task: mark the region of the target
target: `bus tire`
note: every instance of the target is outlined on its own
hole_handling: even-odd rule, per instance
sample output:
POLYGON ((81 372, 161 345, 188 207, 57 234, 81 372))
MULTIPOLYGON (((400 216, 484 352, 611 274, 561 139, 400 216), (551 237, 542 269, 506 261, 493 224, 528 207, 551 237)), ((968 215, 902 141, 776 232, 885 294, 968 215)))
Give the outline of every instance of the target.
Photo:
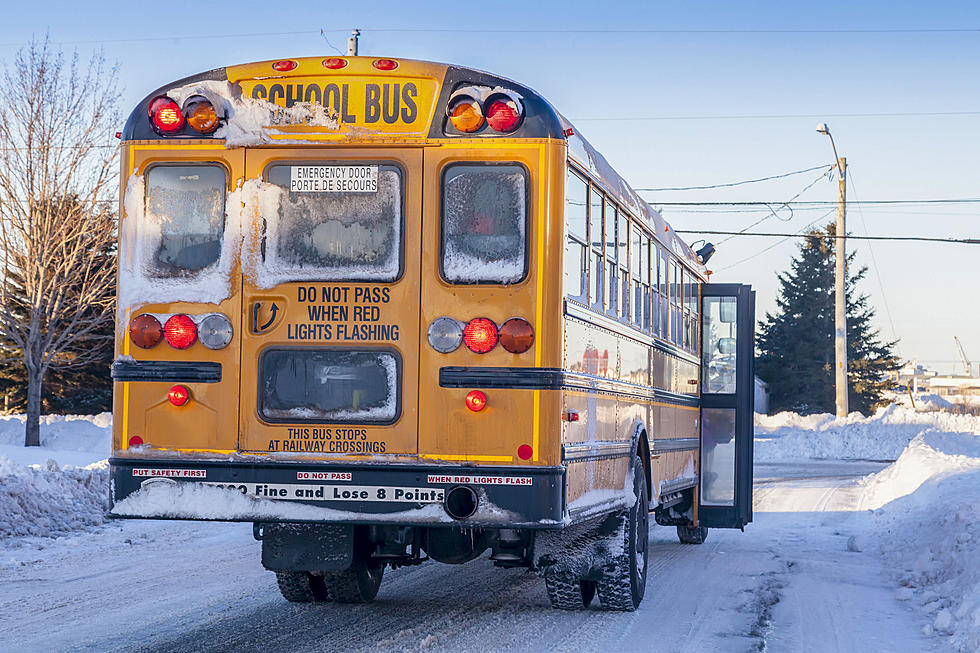
POLYGON ((275 572, 278 586, 281 594, 287 601, 303 603, 328 601, 329 597, 323 578, 305 571, 298 571, 280 570, 275 572))
POLYGON ((649 498, 647 492, 645 471, 641 460, 638 456, 634 461, 632 472, 633 476, 634 504, 621 514, 622 529, 612 537, 622 537, 622 543, 612 544, 623 551, 603 567, 601 577, 597 585, 597 591, 602 608, 606 610, 635 611, 644 596, 647 573, 649 526, 649 498))
POLYGON ((323 577, 328 593, 333 600, 342 603, 367 603, 372 601, 376 596, 382 582, 384 569, 384 563, 369 561, 355 563, 350 569, 342 572, 327 572, 323 577))
POLYGON ((708 528, 703 526, 677 525, 676 528, 679 541, 686 544, 703 544, 707 537, 708 532, 708 528))
POLYGON ((567 610, 582 610, 588 608, 596 595, 596 583, 590 580, 573 578, 564 574, 556 573, 545 574, 545 582, 551 606, 556 609, 567 610))

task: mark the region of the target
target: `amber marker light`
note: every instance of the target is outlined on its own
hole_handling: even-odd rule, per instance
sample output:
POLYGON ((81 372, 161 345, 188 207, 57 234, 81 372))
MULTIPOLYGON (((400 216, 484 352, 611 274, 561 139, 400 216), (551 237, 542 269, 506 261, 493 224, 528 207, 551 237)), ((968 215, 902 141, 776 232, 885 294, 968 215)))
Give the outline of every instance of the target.
POLYGON ((185 102, 184 109, 184 114, 188 125, 196 131, 205 134, 215 131, 219 125, 219 119, 212 103, 202 96, 193 96, 185 102))
POLYGON ((184 385, 175 385, 168 391, 168 399, 171 404, 178 407, 186 404, 190 398, 189 391, 184 385))
POLYGON ((470 320, 464 328, 463 335, 463 339, 466 347, 475 353, 483 354, 492 350, 496 345, 499 338, 497 328, 495 324, 491 319, 481 317, 470 320))
POLYGON ((148 349, 154 347, 163 339, 164 333, 163 327, 158 319, 152 315, 146 314, 142 314, 135 317, 132 321, 130 327, 130 338, 132 343, 139 348, 148 349))
POLYGON ((486 407, 488 400, 485 394, 482 391, 474 390, 468 393, 465 398, 465 402, 468 409, 474 412, 480 412, 486 407))
POLYGON ((465 96, 455 99, 447 108, 447 114, 453 126, 458 130, 465 133, 470 133, 475 131, 484 125, 484 116, 479 102, 469 97, 465 96))
POLYGON ((516 354, 524 353, 530 349, 534 341, 534 332, 532 327, 525 319, 516 317, 508 320, 503 323, 500 328, 499 333, 500 344, 506 351, 516 354))

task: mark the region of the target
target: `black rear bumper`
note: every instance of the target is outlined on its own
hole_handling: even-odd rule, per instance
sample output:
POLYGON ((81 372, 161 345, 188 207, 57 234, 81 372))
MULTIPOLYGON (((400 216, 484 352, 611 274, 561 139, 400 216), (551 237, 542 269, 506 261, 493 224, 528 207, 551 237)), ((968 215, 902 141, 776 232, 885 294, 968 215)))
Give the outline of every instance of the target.
POLYGON ((234 461, 110 458, 110 469, 112 506, 108 516, 122 518, 181 519, 230 521, 299 522, 426 526, 559 529, 564 526, 564 469, 560 467, 501 467, 367 462, 363 463, 247 462, 234 461), (478 496, 478 508, 470 518, 454 519, 445 511, 444 502, 447 492, 457 486, 469 486, 478 496))

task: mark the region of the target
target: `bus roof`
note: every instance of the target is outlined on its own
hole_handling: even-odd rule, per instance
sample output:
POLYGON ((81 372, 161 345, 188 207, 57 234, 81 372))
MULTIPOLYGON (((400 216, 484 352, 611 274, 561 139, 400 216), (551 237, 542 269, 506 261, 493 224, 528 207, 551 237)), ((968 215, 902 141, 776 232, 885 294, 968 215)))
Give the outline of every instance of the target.
POLYGON ((340 141, 372 143, 415 142, 464 138, 552 139, 567 140, 569 156, 623 206, 638 218, 644 218, 656 238, 704 278, 705 270, 690 247, 669 227, 660 214, 646 203, 562 114, 535 90, 512 80, 471 68, 417 60, 364 57, 312 57, 250 63, 214 69, 167 84, 147 95, 132 111, 122 133, 123 141, 208 138, 223 139, 227 147, 308 144, 340 141), (500 92, 518 98, 524 109, 523 119, 515 131, 502 135, 487 129, 471 134, 456 132, 446 118, 446 106, 458 90, 486 97, 500 92), (223 119, 223 125, 211 134, 195 133, 186 125, 169 135, 157 132, 148 118, 152 102, 163 95, 182 105, 195 95, 209 99, 223 119))

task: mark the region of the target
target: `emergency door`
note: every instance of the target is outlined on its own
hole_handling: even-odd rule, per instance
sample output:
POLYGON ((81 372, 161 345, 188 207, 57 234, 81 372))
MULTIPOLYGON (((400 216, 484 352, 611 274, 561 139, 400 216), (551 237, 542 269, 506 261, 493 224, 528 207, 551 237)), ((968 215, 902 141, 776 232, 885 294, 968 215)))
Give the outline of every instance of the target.
POLYGON ((719 528, 741 528, 752 520, 752 508, 754 405, 754 293, 750 286, 738 284, 703 284, 701 289, 702 341, 701 402, 701 459, 698 516, 700 526, 719 528))
POLYGON ((417 454, 419 305, 419 251, 421 247, 421 148, 258 148, 246 150, 246 180, 244 185, 241 420, 239 448, 244 451, 277 452, 321 457, 417 454))

